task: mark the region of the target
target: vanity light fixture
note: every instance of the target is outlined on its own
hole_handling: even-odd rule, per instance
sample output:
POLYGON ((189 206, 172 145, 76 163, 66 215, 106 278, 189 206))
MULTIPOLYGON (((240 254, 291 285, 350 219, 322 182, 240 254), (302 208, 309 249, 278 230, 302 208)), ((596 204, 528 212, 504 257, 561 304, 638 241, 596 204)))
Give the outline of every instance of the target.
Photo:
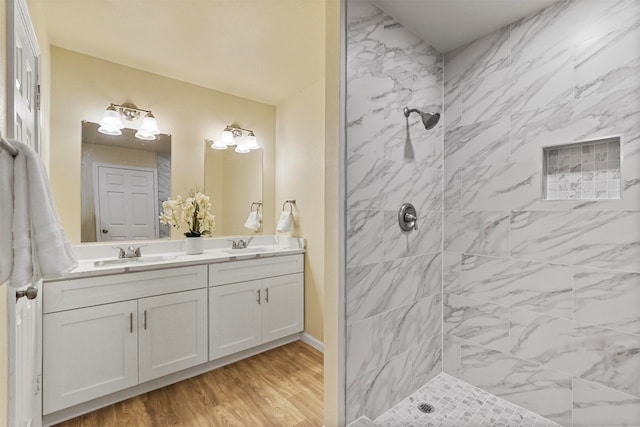
POLYGON ((125 118, 128 121, 134 121, 138 119, 143 111, 145 114, 142 123, 135 135, 136 138, 143 140, 155 140, 160 131, 158 128, 156 120, 151 111, 139 108, 133 104, 128 103, 122 104, 115 104, 111 103, 105 111, 103 118, 100 122, 99 132, 108 135, 121 135, 124 125, 121 118, 125 118))
POLYGON ((234 151, 241 154, 249 153, 251 150, 255 150, 260 148, 253 130, 245 129, 240 127, 236 124, 232 124, 226 126, 218 140, 205 139, 206 143, 209 144, 212 149, 217 150, 224 150, 231 146, 236 146, 234 151), (242 139, 243 135, 243 131, 248 133, 247 134, 246 138, 242 139))

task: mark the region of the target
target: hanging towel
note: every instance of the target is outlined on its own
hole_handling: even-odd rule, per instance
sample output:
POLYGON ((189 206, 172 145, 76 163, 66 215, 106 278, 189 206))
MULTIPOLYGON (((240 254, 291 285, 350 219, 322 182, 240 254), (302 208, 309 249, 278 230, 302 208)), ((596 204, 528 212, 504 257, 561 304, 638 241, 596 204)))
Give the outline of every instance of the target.
POLYGON ((10 278, 13 266, 13 243, 12 233, 13 213, 14 159, 6 150, 0 150, 0 285, 3 284, 10 278))
POLYGON ((277 226, 276 230, 279 232, 291 232, 293 228, 293 216, 291 212, 287 211, 283 211, 280 216, 277 226))
POLYGON ((42 279, 59 277, 76 268, 78 264, 60 222, 49 187, 49 183, 44 166, 40 158, 30 147, 17 141, 10 141, 20 151, 14 160, 13 219, 12 229, 13 253, 13 265, 10 286, 21 287, 42 279))
POLYGON ((255 232, 259 231, 261 227, 262 216, 260 212, 256 211, 252 211, 248 216, 246 221, 244 225, 244 227, 255 232))

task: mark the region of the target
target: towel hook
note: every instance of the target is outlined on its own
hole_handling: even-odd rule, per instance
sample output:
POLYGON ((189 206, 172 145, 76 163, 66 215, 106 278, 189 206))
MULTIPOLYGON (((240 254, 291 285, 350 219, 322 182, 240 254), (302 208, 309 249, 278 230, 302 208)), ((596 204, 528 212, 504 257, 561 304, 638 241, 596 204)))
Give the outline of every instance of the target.
POLYGON ((262 206, 263 205, 262 201, 258 201, 256 202, 252 202, 250 209, 250 212, 254 212, 253 211, 254 206, 256 206, 256 212, 258 212, 262 206))
POLYGON ((284 211, 287 204, 289 204, 290 212, 292 215, 293 211, 292 213, 293 206, 296 202, 296 200, 285 200, 283 203, 282 207, 282 211, 284 211))

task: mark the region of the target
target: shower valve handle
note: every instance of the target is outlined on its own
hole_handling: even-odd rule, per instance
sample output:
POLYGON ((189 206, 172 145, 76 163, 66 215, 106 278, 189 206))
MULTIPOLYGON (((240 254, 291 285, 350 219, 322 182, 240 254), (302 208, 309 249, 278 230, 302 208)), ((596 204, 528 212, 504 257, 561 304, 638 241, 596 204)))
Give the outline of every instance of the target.
POLYGON ((398 215, 398 219, 401 230, 406 232, 413 230, 417 230, 417 213, 414 206, 409 203, 404 203, 400 208, 398 215))

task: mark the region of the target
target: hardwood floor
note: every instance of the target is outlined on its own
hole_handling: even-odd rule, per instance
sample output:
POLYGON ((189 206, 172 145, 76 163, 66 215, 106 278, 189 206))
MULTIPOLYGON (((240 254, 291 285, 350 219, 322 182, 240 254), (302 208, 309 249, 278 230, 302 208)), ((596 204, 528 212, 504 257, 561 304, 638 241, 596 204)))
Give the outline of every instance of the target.
POLYGON ((59 424, 59 427, 147 426, 151 427, 168 426, 230 426, 253 427, 265 426, 284 427, 317 427, 323 425, 323 354, 304 343, 297 341, 190 379, 144 394, 59 424))

